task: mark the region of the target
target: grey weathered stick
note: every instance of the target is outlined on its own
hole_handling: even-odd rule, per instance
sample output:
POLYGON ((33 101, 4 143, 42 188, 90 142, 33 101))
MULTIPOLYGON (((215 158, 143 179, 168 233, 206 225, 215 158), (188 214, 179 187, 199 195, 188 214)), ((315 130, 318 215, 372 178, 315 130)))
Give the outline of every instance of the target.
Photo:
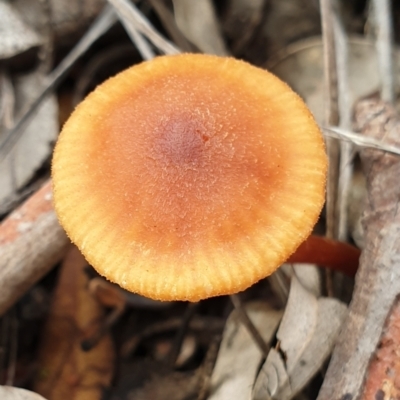
MULTIPOLYGON (((348 40, 345 29, 337 14, 334 19, 335 50, 337 65, 338 89, 339 126, 344 129, 351 129, 352 107, 350 100, 350 93, 348 65, 349 65, 348 56, 348 40)), ((353 170, 353 146, 348 142, 343 141, 339 143, 340 149, 340 158, 338 176, 338 185, 336 211, 337 221, 336 219, 337 234, 337 238, 342 241, 348 240, 348 202, 352 180, 353 170)))
POLYGON ((392 25, 391 4, 391 0, 373 0, 371 10, 373 14, 372 18, 376 33, 376 45, 381 81, 382 83, 381 98, 393 104, 394 100, 394 86, 393 65, 392 56, 393 52, 392 35, 392 25))
MULTIPOLYGON (((337 126, 339 122, 338 95, 337 72, 337 66, 335 46, 334 25, 334 17, 333 1, 329 0, 320 0, 321 17, 323 45, 324 71, 324 106, 325 110, 324 121, 324 125, 337 126)), ((327 138, 326 144, 329 161, 327 185, 326 216, 326 224, 327 226, 326 233, 329 238, 335 238, 337 234, 336 220, 337 222, 336 212, 337 190, 339 164, 339 146, 337 142, 327 138)))
MULTIPOLYGON (((355 400, 360 396, 366 376, 368 365, 379 341, 386 318, 396 298, 400 293, 400 187, 399 183, 400 171, 400 158, 376 150, 364 149, 361 154, 367 178, 368 190, 367 204, 363 221, 366 245, 363 252, 348 316, 333 354, 318 400, 355 400)), ((400 144, 400 121, 391 107, 383 102, 368 100, 360 103, 356 110, 356 120, 360 129, 364 134, 397 146, 400 144)))
POLYGON ((125 15, 116 7, 116 12, 120 20, 131 40, 135 45, 144 60, 150 60, 154 58, 155 54, 153 50, 150 45, 137 29, 135 25, 131 19, 127 19, 125 15))
POLYGON ((61 259, 67 246, 70 242, 57 220, 52 205, 52 194, 50 180, 21 206, 11 213, 9 217, 0 224, 0 316, 19 299, 28 289, 42 277, 61 259))
POLYGON ((158 32, 142 14, 135 5, 127 0, 107 0, 117 11, 119 16, 123 19, 125 24, 129 22, 142 34, 152 43, 160 50, 167 54, 176 54, 180 53, 179 49, 173 44, 162 36, 158 32))

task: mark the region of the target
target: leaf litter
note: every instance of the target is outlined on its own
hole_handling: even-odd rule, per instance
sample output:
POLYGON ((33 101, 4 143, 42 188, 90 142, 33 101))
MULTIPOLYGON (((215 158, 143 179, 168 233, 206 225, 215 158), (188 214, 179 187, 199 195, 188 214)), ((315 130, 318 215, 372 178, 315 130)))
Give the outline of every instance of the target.
MULTIPOLYGON (((16 370, 15 384, 30 388, 36 380, 36 391, 47 378, 54 382, 53 389, 61 393, 72 389, 74 393, 60 398, 79 398, 79 391, 92 390, 84 399, 152 399, 270 399, 314 398, 307 389, 315 387, 314 376, 323 372, 347 312, 339 294, 334 297, 325 297, 328 282, 316 267, 290 267, 278 272, 279 285, 272 279, 260 283, 240 296, 248 316, 270 349, 266 360, 235 310, 227 317, 232 308, 228 298, 212 299, 201 303, 192 316, 184 320, 186 305, 171 303, 161 307, 143 302, 108 287, 89 269, 83 268, 84 272, 69 272, 79 287, 77 294, 66 284, 63 295, 60 285, 56 290, 41 337, 40 359, 46 367, 37 368, 34 354, 18 336, 19 349, 15 360, 5 349, 0 354, 0 377, 11 368, 16 370), (65 314, 66 325, 53 321, 57 304, 65 314), (86 339, 92 339, 90 352, 81 351, 86 339), (114 345, 122 360, 114 359, 114 345), (176 363, 171 366, 167 361, 175 358, 176 363), (65 348, 74 349, 66 354, 65 348), (274 293, 280 291, 279 299, 274 293)), ((113 0, 104 13, 108 19, 96 35, 71 58, 50 73, 43 64, 35 69, 35 62, 46 47, 46 19, 50 17, 52 28, 62 43, 76 43, 71 37, 82 38, 82 28, 99 13, 105 2, 92 0, 82 1, 48 0, 50 15, 42 10, 36 15, 22 16, 26 0, 18 0, 11 4, 0 0, 0 18, 4 19, 0 44, 0 72, 3 84, 0 95, 1 141, 26 110, 32 114, 30 124, 23 132, 19 125, 13 151, 1 152, 3 162, 1 201, 12 196, 18 200, 28 185, 47 175, 52 142, 56 139, 58 117, 56 84, 71 98, 70 84, 85 64, 111 42, 130 42, 127 37, 115 32, 95 43, 114 23, 116 14, 131 30, 131 37, 143 56, 158 53, 176 53, 178 39, 185 47, 220 54, 232 54, 259 65, 266 65, 290 84, 308 103, 318 120, 322 121, 323 68, 320 39, 309 38, 319 33, 319 14, 317 1, 292 0, 285 2, 242 1, 166 2, 159 0, 130 2, 122 0, 113 0), (167 33, 161 27, 154 10, 160 17, 167 33), (17 75, 9 65, 21 67, 17 75), (37 111, 27 108, 33 101, 37 111)), ((350 41, 348 66, 351 102, 380 89, 377 58, 370 36, 368 40, 356 38, 350 41)), ((399 153, 396 147, 379 139, 362 137, 347 129, 325 125, 326 133, 360 146, 399 153)), ((352 1, 340 10, 347 31, 361 35, 366 16, 352 1)), ((0 387, 1 397, 7 400, 41 397, 15 388, 0 387)), ((50 276, 36 284, 31 293, 51 292, 56 278, 50 276)), ((28 321, 19 316, 21 326, 43 324, 43 319, 28 321)), ((32 301, 31 308, 45 309, 38 299, 32 301)), ((358 231, 356 241, 366 246, 362 232, 358 231)), ((24 308, 24 297, 15 307, 24 308)), ((50 45, 66 53, 56 42, 50 45)), ((93 76, 92 86, 102 81, 93 76)), ((49 400, 58 397, 42 392, 49 400)), ((317 229, 324 229, 323 220, 317 229)), ((64 263, 71 259, 71 250, 64 263)), ((363 195, 357 194, 361 205, 363 195)), ((0 349, 5 341, 0 337, 0 349)), ((397 65, 394 76, 398 77, 397 65)))

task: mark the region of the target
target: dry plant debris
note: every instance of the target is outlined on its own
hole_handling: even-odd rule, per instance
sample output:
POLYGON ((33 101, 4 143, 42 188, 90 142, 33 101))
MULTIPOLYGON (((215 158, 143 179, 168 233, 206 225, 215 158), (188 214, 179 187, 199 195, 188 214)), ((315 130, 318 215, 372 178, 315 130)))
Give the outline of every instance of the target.
POLYGON ((22 53, 34 47, 38 47, 41 43, 40 36, 32 29, 28 26, 11 4, 4 1, 0 1, 0 37, 2 38, 0 46, 0 59, 6 59, 14 56, 20 53, 22 53))
POLYGON ((64 45, 74 43, 84 31, 89 23, 100 13, 106 2, 105 0, 48 0, 45 2, 26 0, 14 0, 12 3, 13 7, 19 14, 35 31, 41 35, 45 32, 50 30, 55 37, 56 43, 64 45), (25 12, 29 9, 29 13, 25 12))
MULTIPOLYGON (((400 187, 397 180, 400 175, 400 159, 396 156, 386 154, 373 150, 363 150, 361 154, 367 179, 368 196, 363 221, 366 244, 362 255, 356 284, 350 309, 331 361, 319 398, 321 400, 349 398, 356 399, 361 395, 366 380, 373 378, 367 371, 372 356, 375 352, 384 329, 384 325, 391 310, 396 310, 394 305, 400 292, 400 282, 398 261, 400 248, 399 237, 399 226, 400 222, 399 209, 400 187)), ((381 101, 366 100, 356 105, 356 127, 366 135, 383 140, 390 144, 398 144, 400 127, 399 119, 393 108, 381 101)))
MULTIPOLYGON (((230 398, 251 398, 252 387, 257 375, 261 361, 263 356, 251 336, 241 322, 236 311, 233 311, 226 323, 218 356, 211 380, 210 395, 208 400, 222 400, 230 398)), ((245 308, 250 318, 253 322, 255 326, 261 333, 266 342, 270 342, 278 326, 283 313, 273 309, 265 303, 248 303, 245 308)))
MULTIPOLYGON (((45 311, 56 274, 45 274, 64 257, 68 241, 52 210, 50 183, 35 191, 49 176, 48 159, 58 127, 56 95, 63 115, 73 107, 64 101, 79 96, 125 66, 114 60, 105 62, 107 55, 131 45, 135 62, 162 54, 197 51, 231 55, 271 69, 302 96, 320 123, 326 120, 325 110, 330 109, 329 122, 338 122, 338 127, 322 123, 323 134, 355 145, 340 144, 341 160, 331 158, 334 191, 330 191, 328 221, 324 213, 316 229, 319 235, 325 227, 344 241, 350 232, 354 241, 365 249, 350 310, 326 375, 325 362, 345 312, 343 302, 320 294, 339 297, 341 288, 351 294, 352 283, 336 272, 319 274, 317 267, 285 265, 278 273, 240 295, 238 318, 229 317, 224 334, 222 328, 232 306, 225 295, 190 306, 173 302, 162 303, 129 293, 98 277, 91 268, 85 269, 85 275, 75 275, 78 292, 74 294, 66 284, 61 297, 57 291, 55 306, 75 299, 77 307, 63 309, 70 324, 49 323, 46 329, 60 336, 51 346, 76 348, 67 357, 75 362, 95 358, 104 364, 101 372, 96 367, 80 377, 102 383, 83 395, 85 400, 101 398, 101 387, 110 387, 103 400, 193 400, 247 398, 314 400, 324 379, 319 400, 388 400, 399 395, 398 312, 397 244, 398 158, 400 143, 391 136, 398 132, 398 119, 388 105, 373 102, 357 114, 357 122, 365 122, 362 134, 351 132, 350 117, 353 102, 364 96, 379 92, 388 101, 399 86, 399 50, 391 47, 391 25, 397 42, 400 38, 400 24, 395 17, 400 11, 399 3, 386 0, 359 1, 277 0, 108 0, 74 0, 0 0, 0 214, 6 217, 0 226, 0 315, 0 378, 0 384, 32 388, 32 377, 37 370, 35 334, 24 326, 38 326, 38 316, 45 311), (242 317, 246 308, 254 326, 269 316, 285 314, 278 328, 278 316, 268 329, 260 329, 262 348, 273 348, 265 361, 242 317), (367 169, 368 188, 360 191, 352 183, 353 158, 360 149, 367 169), (363 231, 360 227, 360 209, 367 199, 367 210, 363 231), (121 358, 113 359, 109 338, 111 334, 121 358), (91 73, 90 66, 98 63, 107 75, 91 73), (90 311, 77 298, 89 299, 90 311), (88 354, 78 351, 79 344, 91 350, 88 354), (62 326, 75 326, 75 336, 62 326), (109 384, 113 369, 117 368, 113 385, 109 384), (126 32, 115 26, 118 18, 126 32), (321 36, 321 4, 324 28, 321 36), (31 193, 25 204, 17 207, 31 193), (108 341, 106 352, 102 343, 108 341)), ((313 262, 354 276, 360 251, 348 244, 312 235, 288 261, 313 262)), ((56 384, 46 400, 75 398, 61 393, 79 386, 78 370, 64 372, 68 379, 48 375, 56 384)), ((22 389, 0 386, 1 400, 44 399, 37 394, 22 389)), ((49 353, 49 344, 42 335, 42 356, 52 373, 63 357, 49 353)), ((72 255, 82 267, 85 262, 74 249, 72 255)), ((71 252, 63 264, 70 264, 71 252)))
POLYGON ((74 247, 70 247, 62 265, 59 279, 42 337, 42 343, 39 350, 39 365, 38 374, 35 385, 35 390, 47 398, 54 400, 100 400, 105 389, 109 387, 113 376, 115 358, 114 349, 110 335, 106 333, 90 351, 84 351, 81 346, 82 340, 89 336, 98 329, 104 316, 102 307, 92 296, 88 290, 88 278, 84 270, 88 264, 78 250, 74 247))
POLYGON ((23 205, 12 212, 0 225, 0 280, 2 288, 0 292, 0 316, 35 283, 45 275, 62 257, 69 242, 67 237, 57 221, 52 204, 52 193, 51 184, 49 180, 44 186, 27 200, 23 205))
MULTIPOLYGON (((59 129, 57 122, 57 109, 55 96, 51 94, 39 108, 37 113, 32 120, 25 128, 25 135, 7 155, 0 160, 0 209, 6 201, 10 202, 18 196, 18 190, 25 186, 34 175, 35 171, 40 167, 49 156, 52 145, 57 137, 59 129)), ((0 68, 0 129, 6 131, 12 127, 15 121, 15 115, 29 107, 42 86, 48 72, 44 63, 32 69, 21 68, 17 73, 10 68, 0 68)), ((46 42, 45 37, 20 15, 14 5, 0 0, 0 62, 19 57, 25 57, 33 62, 40 49, 44 47, 46 42)))
MULTIPOLYGON (((347 306, 336 299, 322 297, 318 298, 310 290, 306 289, 294 274, 292 278, 288 301, 278 330, 276 334, 278 345, 271 350, 255 381, 252 399, 257 400, 266 399, 289 400, 299 393, 315 374, 319 371, 332 349, 346 314, 347 306)), ((297 273, 301 273, 301 269, 297 269, 297 273)))
POLYGON ((9 400, 46 400, 45 398, 39 395, 38 394, 27 390, 14 387, 6 386, 0 386, 0 396, 2 399, 9 400))
POLYGON ((367 400, 373 398, 392 399, 396 399, 400 397, 400 306, 399 299, 397 298, 392 310, 390 310, 388 318, 385 325, 384 330, 375 354, 368 368, 367 374, 368 378, 365 385, 361 400, 367 400))
POLYGON ((188 2, 185 0, 173 0, 175 20, 178 27, 190 41, 198 47, 202 52, 216 55, 225 56, 229 54, 220 31, 221 29, 215 11, 213 2, 210 0, 198 0, 193 3, 188 2), (200 20, 197 15, 204 15, 200 20), (207 25, 203 21, 208 21, 207 25))

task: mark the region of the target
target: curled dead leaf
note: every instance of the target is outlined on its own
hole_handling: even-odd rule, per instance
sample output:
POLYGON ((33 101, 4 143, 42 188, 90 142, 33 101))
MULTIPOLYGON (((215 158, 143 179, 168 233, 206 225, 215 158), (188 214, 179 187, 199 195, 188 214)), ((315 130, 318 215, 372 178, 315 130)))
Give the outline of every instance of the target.
POLYGON ((302 389, 321 367, 331 351, 340 328, 346 314, 346 306, 338 300, 330 298, 318 298, 304 287, 294 273, 292 280, 288 303, 277 334, 279 347, 271 350, 270 354, 262 367, 254 385, 253 400, 269 399, 284 400, 290 400, 302 389))
POLYGON ((35 390, 52 400, 101 400, 103 389, 109 386, 113 375, 114 363, 114 351, 110 335, 105 335, 90 352, 83 351, 81 347, 81 341, 88 333, 97 329, 103 315, 102 308, 87 290, 88 278, 84 272, 87 262, 76 248, 72 247, 65 258, 49 316, 43 335, 43 342, 39 351, 40 372, 35 385, 35 390))
MULTIPOLYGON (((243 324, 242 324, 236 311, 233 311, 227 321, 222 340, 218 356, 211 380, 211 394, 208 400, 245 399, 250 398, 252 387, 258 371, 263 355, 243 324)), ((275 332, 281 318, 282 312, 272 309, 267 303, 250 303, 245 306, 247 314, 266 342, 270 342, 275 332)))

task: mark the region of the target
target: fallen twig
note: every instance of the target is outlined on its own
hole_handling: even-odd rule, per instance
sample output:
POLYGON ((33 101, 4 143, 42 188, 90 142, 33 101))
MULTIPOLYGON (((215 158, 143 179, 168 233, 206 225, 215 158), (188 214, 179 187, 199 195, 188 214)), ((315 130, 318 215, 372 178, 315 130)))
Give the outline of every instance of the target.
MULTIPOLYGON (((384 324, 400 291, 400 210, 399 206, 400 188, 398 181, 400 174, 400 158, 373 150, 363 150, 361 154, 367 178, 368 194, 363 222, 365 233, 365 248, 362 254, 354 292, 348 315, 331 360, 318 400, 358 399, 362 392, 365 380, 371 378, 367 373, 368 366, 376 350, 383 331, 384 324)), ((364 134, 377 139, 385 139, 386 143, 400 145, 400 122, 392 108, 381 101, 368 100, 360 103, 356 110, 356 120, 360 129, 364 134)))
POLYGON ((61 258, 68 244, 69 240, 58 222, 52 206, 52 199, 51 184, 49 180, 42 188, 28 199, 24 204, 9 215, 0 225, 0 316, 35 283, 49 271, 61 258))

